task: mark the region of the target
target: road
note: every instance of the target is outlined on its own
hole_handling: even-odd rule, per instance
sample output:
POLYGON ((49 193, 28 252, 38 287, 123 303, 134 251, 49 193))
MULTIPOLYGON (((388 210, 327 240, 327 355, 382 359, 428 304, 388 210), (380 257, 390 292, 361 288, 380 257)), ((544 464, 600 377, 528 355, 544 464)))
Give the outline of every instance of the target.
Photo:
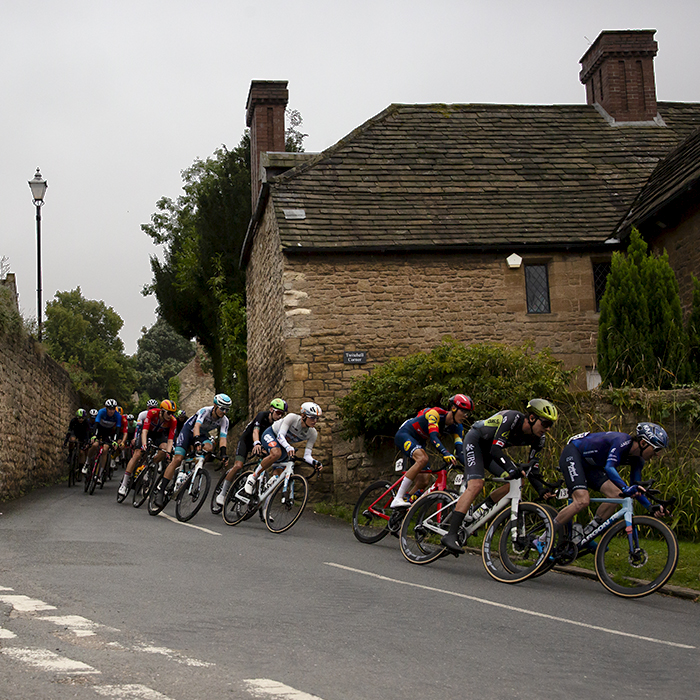
POLYGON ((700 613, 694 603, 659 595, 629 602, 611 595, 597 582, 555 573, 513 587, 491 581, 477 556, 444 559, 424 568, 405 563, 394 537, 372 546, 357 543, 348 524, 308 512, 289 532, 273 536, 256 517, 232 529, 203 509, 188 526, 175 522, 172 504, 160 518, 116 501, 116 480, 91 496, 63 485, 42 489, 0 508, 0 699, 51 698, 173 700, 277 698, 297 700, 495 698, 607 698, 696 697, 700 683, 700 613))

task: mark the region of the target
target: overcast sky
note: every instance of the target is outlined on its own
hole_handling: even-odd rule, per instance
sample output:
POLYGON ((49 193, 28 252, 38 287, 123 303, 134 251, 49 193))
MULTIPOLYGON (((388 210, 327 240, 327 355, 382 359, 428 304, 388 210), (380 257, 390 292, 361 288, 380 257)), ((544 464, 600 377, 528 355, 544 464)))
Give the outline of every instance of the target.
POLYGON ((235 147, 245 129, 245 103, 251 80, 289 80, 290 107, 302 112, 306 151, 322 151, 392 103, 585 103, 584 89, 578 80, 579 60, 602 29, 656 29, 659 52, 655 63, 658 100, 700 102, 700 71, 697 32, 700 22, 700 4, 695 0, 611 0, 574 3, 563 0, 295 0, 49 0, 39 4, 0 0, 0 256, 6 255, 17 277, 23 314, 36 316, 36 252, 35 211, 27 183, 38 166, 49 185, 41 219, 44 304, 58 291, 80 287, 87 298, 102 299, 125 320, 121 336, 128 354, 135 352, 141 327, 154 323, 155 298, 141 296, 140 289, 151 280, 149 258, 156 250, 139 226, 149 221, 160 196, 177 197, 181 191, 180 171, 221 146, 235 147))

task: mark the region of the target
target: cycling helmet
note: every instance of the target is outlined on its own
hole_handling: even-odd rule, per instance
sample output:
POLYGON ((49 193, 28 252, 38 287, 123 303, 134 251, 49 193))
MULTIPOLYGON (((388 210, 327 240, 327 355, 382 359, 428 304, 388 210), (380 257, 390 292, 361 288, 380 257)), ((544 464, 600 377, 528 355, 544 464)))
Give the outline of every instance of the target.
POLYGON ((133 414, 128 414, 127 416, 127 420, 129 421, 133 421, 135 419, 133 414))
POLYGON ((271 408, 276 409, 280 411, 287 412, 288 410, 288 405, 286 401, 280 398, 274 398, 270 404, 271 408))
POLYGON ((187 417, 187 415, 185 411, 180 409, 180 410, 177 411, 176 416, 178 419, 187 417))
POLYGON ((89 411, 89 415, 94 418, 95 417, 96 417, 98 413, 97 409, 94 409, 94 408, 89 411))
POLYGON ((554 423, 558 418, 558 409, 549 401, 544 399, 536 398, 529 401, 526 408, 527 412, 536 416, 541 419, 548 420, 554 423))
POLYGON ((146 404, 146 408, 149 409, 157 408, 159 404, 157 400, 155 399, 149 399, 146 404))
POLYGON ((124 415, 123 410, 124 409, 120 406, 117 406, 116 408, 117 412, 121 415, 124 415))
POLYGON ((87 414, 87 413, 84 409, 80 408, 76 411, 76 416, 79 418, 85 418, 87 414))
POLYGON ((457 394, 449 398, 448 406, 449 410, 453 411, 457 409, 461 409, 465 411, 469 411, 473 410, 474 406, 472 399, 468 395, 464 394, 457 394))
POLYGON ((232 405, 232 400, 227 394, 221 393, 214 396, 214 405, 222 409, 229 409, 232 405))
POLYGON ((175 403, 171 401, 166 399, 160 403, 160 408, 164 411, 173 414, 177 411, 175 403))
POLYGON ((301 411, 302 415, 306 415, 310 417, 320 418, 322 415, 322 411, 321 407, 317 404, 313 402, 306 402, 301 405, 301 411))
POLYGON ((117 403, 115 399, 107 399, 104 404, 105 407, 108 408, 116 409, 117 407, 117 403))
POLYGON ((641 438, 654 447, 655 451, 656 450, 668 447, 668 436, 665 430, 658 424, 647 422, 640 422, 636 428, 636 435, 641 438))

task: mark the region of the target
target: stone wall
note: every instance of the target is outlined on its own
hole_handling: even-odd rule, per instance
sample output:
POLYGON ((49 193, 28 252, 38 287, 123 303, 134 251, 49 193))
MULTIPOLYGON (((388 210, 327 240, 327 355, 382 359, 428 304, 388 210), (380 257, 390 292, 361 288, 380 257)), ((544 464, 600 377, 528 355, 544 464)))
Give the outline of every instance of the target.
POLYGON ((0 500, 15 498, 38 486, 55 481, 67 472, 62 444, 67 427, 79 404, 79 398, 66 371, 48 355, 40 344, 27 336, 0 336, 0 500))
POLYGON ((189 417, 202 407, 212 405, 215 389, 213 376, 203 370, 201 365, 202 351, 198 346, 196 355, 177 375, 180 382, 178 409, 184 410, 189 417))

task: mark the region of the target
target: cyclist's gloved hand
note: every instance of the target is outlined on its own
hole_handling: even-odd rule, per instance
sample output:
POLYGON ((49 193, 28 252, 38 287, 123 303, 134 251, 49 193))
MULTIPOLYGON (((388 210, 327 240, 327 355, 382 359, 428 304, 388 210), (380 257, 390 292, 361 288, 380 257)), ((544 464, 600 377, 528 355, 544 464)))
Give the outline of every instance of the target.
POLYGON ((96 440, 97 442, 97 436, 95 435, 90 438, 90 441, 94 443, 96 440))
POLYGON ((323 464, 319 461, 314 459, 313 461, 312 459, 312 466, 314 466, 319 472, 323 470, 323 464))
POLYGON ((638 485, 631 485, 621 489, 621 493, 623 497, 634 497, 639 494, 640 488, 638 485))
POLYGON ((508 480, 514 480, 522 477, 522 472, 514 465, 507 469, 505 478, 508 480))
POLYGON ((443 458, 446 463, 451 466, 455 465, 457 462, 457 460, 455 456, 451 454, 446 454, 442 456, 444 457, 443 458))
POLYGON ((295 456, 296 455, 295 450, 294 448, 290 446, 287 450, 288 457, 292 460, 295 456))
POLYGON ((654 504, 650 506, 649 511, 654 517, 658 518, 662 518, 667 514, 663 506, 659 504, 654 504))

